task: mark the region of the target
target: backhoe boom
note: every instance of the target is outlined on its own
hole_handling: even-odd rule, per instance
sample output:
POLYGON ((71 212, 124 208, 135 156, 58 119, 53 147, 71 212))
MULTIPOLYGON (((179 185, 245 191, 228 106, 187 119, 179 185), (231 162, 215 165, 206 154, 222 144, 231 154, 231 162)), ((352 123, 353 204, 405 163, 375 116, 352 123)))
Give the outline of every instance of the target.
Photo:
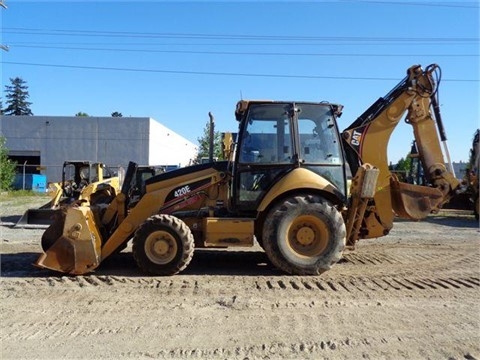
POLYGON ((379 169, 376 194, 366 210, 362 226, 352 229, 352 233, 348 235, 357 238, 373 238, 386 235, 392 227, 395 215, 406 218, 419 220, 436 211, 454 195, 460 183, 448 169, 442 151, 440 141, 446 140, 436 98, 438 89, 438 85, 433 76, 439 68, 434 63, 424 70, 418 65, 409 68, 406 77, 384 97, 378 100, 342 133, 347 160, 354 175, 362 164, 370 164, 379 169), (415 139, 418 147, 419 155, 429 186, 420 186, 401 182, 390 172, 387 156, 387 148, 392 133, 406 113, 405 121, 412 126, 415 139))

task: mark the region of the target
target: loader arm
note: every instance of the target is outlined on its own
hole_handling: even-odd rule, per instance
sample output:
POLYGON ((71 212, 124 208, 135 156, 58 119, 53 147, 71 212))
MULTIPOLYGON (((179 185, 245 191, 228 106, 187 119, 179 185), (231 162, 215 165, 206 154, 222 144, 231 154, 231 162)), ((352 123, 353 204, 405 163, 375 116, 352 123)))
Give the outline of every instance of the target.
POLYGON ((213 207, 217 201, 227 202, 227 198, 222 198, 217 195, 227 193, 219 188, 226 185, 228 180, 226 161, 213 164, 202 164, 154 176, 146 181, 146 192, 133 208, 128 208, 128 183, 129 173, 134 174, 130 164, 122 190, 104 212, 98 207, 86 202, 77 206, 68 207, 62 221, 62 233, 36 262, 36 266, 71 274, 84 274, 92 271, 99 266, 103 260, 122 247, 132 236, 142 223, 155 214, 169 214, 182 210, 198 210, 205 207, 213 207))
POLYGON ((428 66, 424 71, 419 65, 409 67, 406 77, 384 97, 378 100, 342 133, 347 160, 354 175, 363 164, 370 164, 379 170, 375 195, 366 208, 361 226, 352 226, 350 245, 358 238, 372 238, 387 235, 392 227, 395 215, 416 220, 426 217, 429 213, 438 211, 454 194, 460 183, 451 171, 447 169, 441 146, 443 140, 446 149, 446 137, 444 132, 437 101, 438 82, 433 78, 439 69, 436 64, 428 66), (400 182, 390 171, 388 166, 387 151, 391 134, 406 113, 405 121, 413 127, 413 134, 418 146, 419 155, 429 186, 421 186, 400 182))
POLYGON ((102 249, 101 256, 102 260, 109 256, 120 246, 125 242, 129 240, 134 231, 147 219, 151 216, 157 214, 169 214, 179 210, 190 209, 198 209, 208 204, 208 193, 210 188, 218 186, 225 181, 225 173, 213 167, 200 165, 194 170, 179 176, 172 176, 173 172, 160 175, 150 179, 147 185, 147 191, 138 204, 134 207, 106 241, 102 249))

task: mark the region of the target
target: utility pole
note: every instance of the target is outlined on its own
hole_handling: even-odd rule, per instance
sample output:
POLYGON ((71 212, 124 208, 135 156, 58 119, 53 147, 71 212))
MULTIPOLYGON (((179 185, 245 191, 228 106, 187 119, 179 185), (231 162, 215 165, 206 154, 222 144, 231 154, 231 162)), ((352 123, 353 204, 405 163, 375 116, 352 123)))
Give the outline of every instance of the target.
POLYGON ((213 162, 214 154, 214 133, 215 135, 214 128, 214 117, 212 113, 210 112, 208 113, 210 121, 209 122, 209 162, 213 162))
MULTIPOLYGON (((0 49, 1 49, 5 51, 9 51, 9 47, 5 45, 0 44, 0 49)), ((0 0, 0 7, 4 7, 2 8, 7 9, 7 7, 4 3, 4 2, 0 0)))

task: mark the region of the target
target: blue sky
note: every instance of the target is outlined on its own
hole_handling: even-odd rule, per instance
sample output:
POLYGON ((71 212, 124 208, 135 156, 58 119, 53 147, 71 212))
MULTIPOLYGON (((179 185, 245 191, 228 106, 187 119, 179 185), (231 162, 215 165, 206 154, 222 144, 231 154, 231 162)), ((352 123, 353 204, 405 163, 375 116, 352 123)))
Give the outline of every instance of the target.
MULTIPOLYGON (((239 99, 327 101, 344 105, 344 112, 338 123, 343 130, 377 99, 390 91, 404 77, 410 65, 438 63, 441 67, 440 103, 452 161, 466 161, 474 131, 479 125, 479 4, 475 1, 360 1, 223 1, 219 2, 199 1, 128 1, 37 1, 3 0, 8 9, 0 8, 2 33, 0 43, 9 46, 9 52, 1 51, 1 97, 5 106, 4 89, 13 77, 21 77, 27 82, 33 114, 71 116, 80 111, 96 116, 108 116, 115 110, 126 116, 143 116, 152 117, 193 142, 202 134, 210 111, 214 114, 218 131, 237 131, 233 108, 239 99)), ((396 162, 409 152, 413 136, 410 126, 402 122, 395 131, 389 147, 389 161, 396 162)))

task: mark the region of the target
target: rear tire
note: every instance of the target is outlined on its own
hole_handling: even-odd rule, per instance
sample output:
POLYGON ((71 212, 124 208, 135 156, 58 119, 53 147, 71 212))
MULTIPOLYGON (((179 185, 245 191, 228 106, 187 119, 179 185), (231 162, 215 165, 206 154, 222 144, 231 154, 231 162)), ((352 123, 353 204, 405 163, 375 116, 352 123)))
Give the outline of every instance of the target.
POLYGON ((346 228, 342 217, 338 210, 326 200, 318 196, 306 195, 298 195, 286 199, 281 203, 273 207, 267 216, 263 231, 263 247, 270 261, 278 268, 286 273, 298 275, 318 275, 330 269, 332 265, 341 259, 346 240, 346 228))
POLYGON ((192 259, 194 250, 194 238, 188 226, 181 220, 171 215, 162 214, 155 215, 146 220, 136 232, 133 239, 132 253, 137 265, 145 272, 154 275, 174 275, 185 269, 192 259))

